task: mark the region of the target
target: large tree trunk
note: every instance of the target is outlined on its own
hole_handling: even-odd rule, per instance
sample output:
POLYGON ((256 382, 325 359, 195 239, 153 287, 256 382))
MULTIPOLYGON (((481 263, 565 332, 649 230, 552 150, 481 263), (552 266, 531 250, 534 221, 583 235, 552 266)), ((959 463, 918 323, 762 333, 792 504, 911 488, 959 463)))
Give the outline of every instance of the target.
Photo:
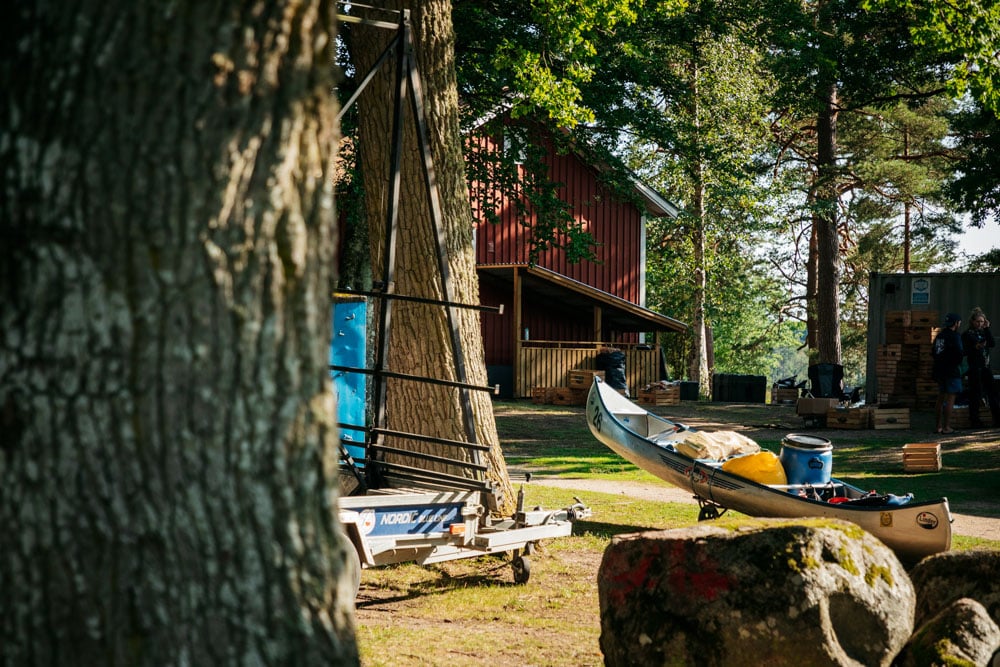
POLYGON ((818 140, 817 193, 814 221, 817 249, 816 318, 818 363, 841 364, 839 292, 841 272, 840 250, 837 219, 838 209, 837 128, 838 104, 836 83, 832 83, 820 89, 823 105, 818 116, 817 129, 818 140))
MULTIPOLYGON (((446 257, 452 279, 450 298, 463 303, 477 304, 479 297, 472 242, 472 221, 459 126, 451 5, 449 0, 433 0, 426 2, 377 2, 379 8, 411 8, 416 58, 423 85, 426 116, 445 233, 446 257)), ((438 299, 442 297, 430 209, 425 191, 423 165, 418 147, 411 109, 407 102, 402 159, 398 243, 395 257, 394 292, 438 299)), ((359 99, 359 145, 370 232, 374 279, 383 276, 392 124, 394 65, 385 65, 359 99)), ((396 301, 393 305, 386 364, 391 371, 457 380, 448 324, 441 307, 396 301)), ((386 427, 455 440, 466 440, 459 390, 409 381, 389 380, 386 393, 386 427)), ((489 394, 472 391, 471 399, 478 442, 491 447, 486 459, 487 475, 500 495, 499 512, 506 514, 513 509, 513 495, 498 438, 489 394)), ((457 316, 468 382, 482 386, 487 382, 479 313, 462 309, 457 316)), ((391 30, 356 26, 351 40, 352 60, 360 76, 368 71, 394 34, 391 30)), ((448 446, 410 440, 390 443, 395 447, 467 461, 469 452, 448 446)), ((406 458, 395 461, 456 475, 469 475, 462 467, 406 458)), ((381 20, 394 20, 382 12, 375 14, 381 20)))
POLYGON ((0 112, 0 439, 0 553, 0 640, 6 664, 99 665, 356 664, 352 590, 331 504, 336 482, 334 414, 326 366, 330 333, 328 292, 334 229, 329 167, 336 135, 332 90, 332 4, 320 1, 139 3, 91 0, 68 7, 50 3, 5 3, 0 112))
POLYGON ((701 155, 699 82, 698 45, 694 44, 695 56, 691 61, 689 67, 692 91, 692 115, 696 138, 695 147, 696 151, 693 178, 693 205, 694 225, 692 236, 694 267, 693 319, 692 328, 693 336, 689 378, 699 384, 699 396, 708 399, 712 397, 712 379, 709 372, 707 338, 707 324, 705 316, 705 308, 707 297, 705 179, 705 161, 701 155))

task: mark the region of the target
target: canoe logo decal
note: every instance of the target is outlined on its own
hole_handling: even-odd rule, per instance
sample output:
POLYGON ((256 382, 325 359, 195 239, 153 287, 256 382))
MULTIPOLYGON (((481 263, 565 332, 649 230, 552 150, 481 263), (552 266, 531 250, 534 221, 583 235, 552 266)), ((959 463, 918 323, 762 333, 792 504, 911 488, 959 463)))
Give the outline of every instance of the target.
POLYGON ((708 481, 708 477, 707 473, 703 470, 697 468, 693 468, 690 478, 693 483, 702 484, 706 483, 708 481))
POLYGON ((939 524, 939 521, 936 515, 930 512, 925 511, 920 513, 916 516, 916 523, 923 528, 930 530, 937 528, 939 524))
POLYGON ((880 512, 880 527, 892 527, 893 523, 893 516, 892 512, 880 512))

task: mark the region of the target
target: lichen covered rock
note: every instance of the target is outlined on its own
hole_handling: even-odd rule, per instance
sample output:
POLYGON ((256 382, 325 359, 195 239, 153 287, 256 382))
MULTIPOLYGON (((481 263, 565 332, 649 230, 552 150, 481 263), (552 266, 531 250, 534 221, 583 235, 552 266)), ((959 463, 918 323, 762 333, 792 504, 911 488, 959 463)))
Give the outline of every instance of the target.
POLYGON ((902 565, 890 549, 853 524, 832 520, 747 520, 617 537, 605 552, 598 576, 602 630, 601 645, 607 665, 700 665, 767 664, 772 666, 817 664, 887 666, 909 638, 913 628, 914 591, 902 565))
POLYGON ((915 622, 918 627, 956 600, 963 598, 974 599, 983 605, 994 622, 1000 625, 1000 550, 975 549, 961 552, 946 552, 925 558, 913 567, 909 574, 917 596, 915 622))
POLYGON ((963 665, 984 666, 989 664, 992 657, 1000 646, 1000 629, 980 603, 967 598, 962 598, 945 607, 916 631, 894 663, 894 667, 923 667, 931 665, 963 665))

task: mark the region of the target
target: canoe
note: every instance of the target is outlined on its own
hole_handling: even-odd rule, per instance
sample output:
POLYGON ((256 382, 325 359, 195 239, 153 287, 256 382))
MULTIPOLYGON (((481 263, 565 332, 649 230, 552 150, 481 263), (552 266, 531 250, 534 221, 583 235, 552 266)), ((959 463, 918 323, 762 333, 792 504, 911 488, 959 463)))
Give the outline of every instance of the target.
POLYGON ((877 495, 832 477, 819 483, 766 484, 723 470, 723 460, 692 458, 677 451, 694 430, 654 414, 633 403, 596 377, 589 392, 586 410, 588 425, 596 438, 623 458, 665 481, 693 493, 701 508, 699 520, 716 518, 729 509, 755 517, 827 517, 850 521, 877 537, 905 561, 914 562, 926 556, 950 549, 952 519, 947 498, 916 502, 909 496, 877 495))

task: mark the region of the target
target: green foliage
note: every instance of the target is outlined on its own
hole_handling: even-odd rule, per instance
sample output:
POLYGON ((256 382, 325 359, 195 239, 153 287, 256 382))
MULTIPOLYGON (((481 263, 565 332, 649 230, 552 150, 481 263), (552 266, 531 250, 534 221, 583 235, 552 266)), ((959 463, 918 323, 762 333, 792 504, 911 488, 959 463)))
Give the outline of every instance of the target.
POLYGON ((949 188, 949 193, 961 210, 969 213, 976 227, 986 224, 1000 225, 1000 137, 1000 120, 994 112, 978 106, 959 110, 952 118, 958 142, 957 148, 965 158, 961 171, 949 188))
MULTIPOLYGON (((494 103, 504 95, 510 94, 515 102, 511 114, 515 117, 540 110, 559 127, 571 128, 580 122, 593 122, 594 111, 584 102, 580 86, 593 79, 601 60, 600 44, 612 39, 616 29, 635 20, 638 2, 631 0, 539 0, 532 2, 481 2, 469 0, 456 0, 453 4, 459 48, 460 70, 466 69, 464 90, 492 98, 494 103)), ((672 0, 663 6, 680 5, 684 0, 672 0)), ((481 109, 489 109, 492 103, 474 105, 481 109)))
POLYGON ((979 272, 996 272, 1000 271, 1000 249, 993 249, 975 258, 968 266, 968 271, 979 272))
POLYGON ((1000 39, 1000 5, 993 0, 951 0, 945 3, 938 0, 865 0, 863 7, 871 9, 880 7, 905 10, 914 17, 909 27, 915 45, 944 56, 954 65, 950 69, 949 87, 954 97, 959 98, 967 91, 987 109, 1000 114, 1000 52, 996 49, 1000 39))
MULTIPOLYGON (((751 249, 761 238, 750 233, 740 237, 733 231, 713 239, 713 251, 707 268, 709 280, 706 317, 712 323, 716 373, 760 374, 775 378, 774 371, 788 355, 788 350, 800 346, 801 329, 795 322, 774 315, 781 312, 787 296, 787 287, 779 277, 768 272, 762 260, 754 258, 751 249)), ((648 254, 649 306, 656 310, 669 313, 680 319, 691 318, 694 309, 690 240, 677 222, 660 220, 650 227, 650 243, 657 243, 656 252, 651 248, 648 254)), ((674 335, 665 343, 665 353, 675 376, 683 375, 690 353, 690 336, 674 335)), ((804 374, 804 367, 791 372, 804 374)))

